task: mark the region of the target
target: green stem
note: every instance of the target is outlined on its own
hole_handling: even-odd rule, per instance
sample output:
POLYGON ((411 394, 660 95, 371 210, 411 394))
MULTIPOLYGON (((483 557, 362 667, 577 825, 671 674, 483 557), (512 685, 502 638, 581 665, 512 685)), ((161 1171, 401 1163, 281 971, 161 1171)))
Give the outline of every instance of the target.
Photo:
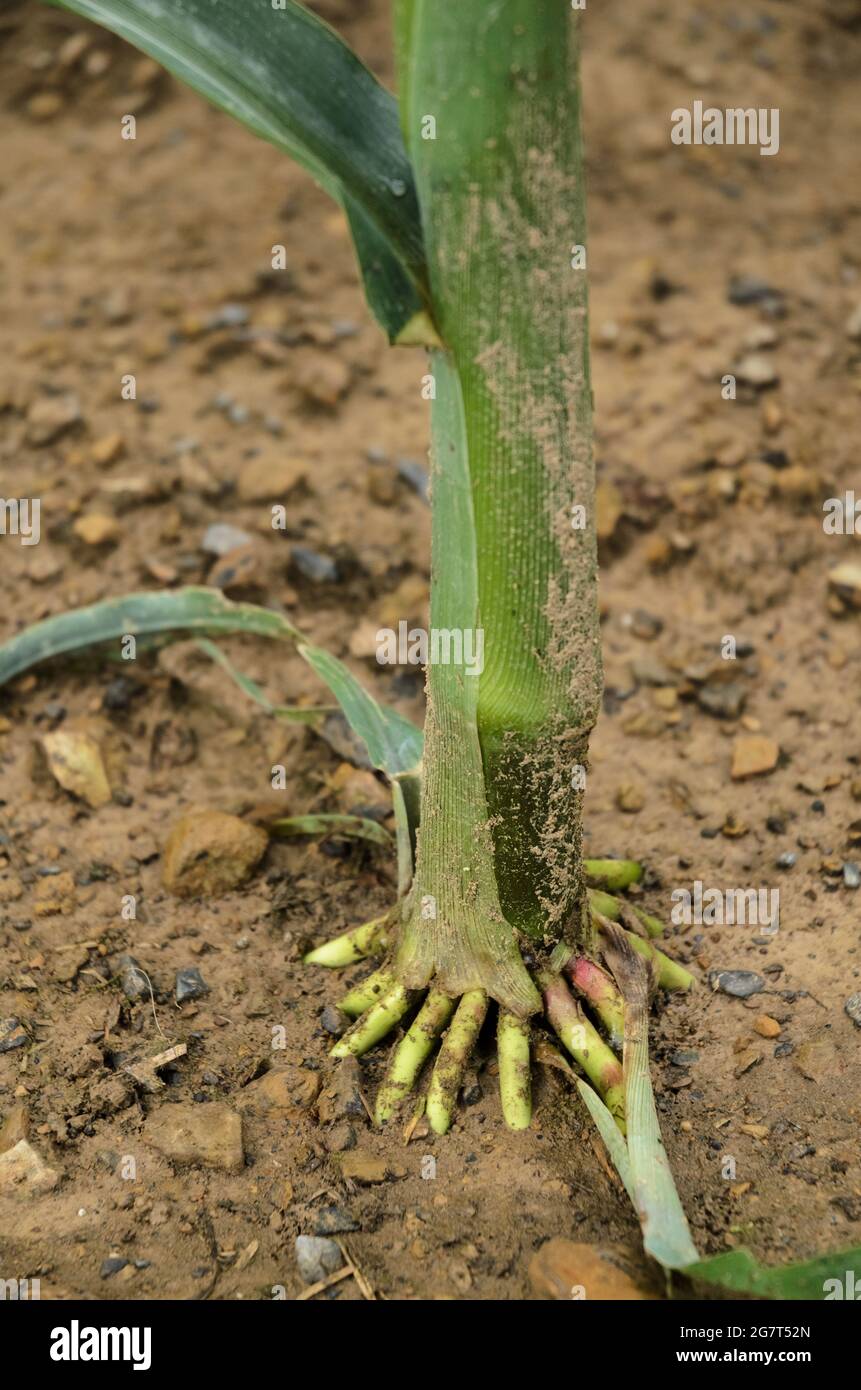
POLYGON ((447 350, 433 354, 431 629, 483 633, 485 662, 479 674, 454 664, 429 666, 424 782, 413 901, 395 963, 399 977, 416 987, 434 980, 449 994, 482 988, 520 1018, 538 1010, 541 1001, 519 958, 515 934, 587 946, 592 938, 581 867, 582 776, 601 691, 591 414, 585 272, 572 266, 572 246, 585 243, 585 185, 580 138, 578 16, 558 0, 460 0, 455 6, 398 0, 397 15, 406 140, 416 174, 436 324, 447 350), (433 899, 436 917, 419 917, 420 900, 433 899), (432 139, 419 126, 425 115, 436 123, 432 139))
MULTIPOLYGON (((462 663, 430 663, 428 670, 420 828, 418 832, 415 876, 394 962, 397 976, 414 989, 434 984, 449 995, 464 995, 481 988, 521 1017, 540 1009, 540 998, 522 962, 515 937, 501 910, 494 869, 494 853, 476 713, 479 681, 462 663)), ((439 351, 432 356, 437 398, 434 402, 431 463, 433 496, 431 626, 449 631, 474 632, 479 628, 475 541, 462 391, 453 360, 439 351)))

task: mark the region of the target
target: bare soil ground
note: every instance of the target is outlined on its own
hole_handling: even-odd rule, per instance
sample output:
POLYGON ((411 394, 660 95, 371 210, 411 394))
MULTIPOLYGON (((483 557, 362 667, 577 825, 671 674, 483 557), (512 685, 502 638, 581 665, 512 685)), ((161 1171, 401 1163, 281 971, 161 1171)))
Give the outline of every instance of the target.
MULTIPOLYGON (((631 7, 616 0, 586 12, 584 76, 607 695, 594 746, 586 815, 591 853, 635 855, 650 869, 640 902, 668 920, 673 888, 780 887, 780 932, 768 939, 750 925, 670 927, 668 948, 697 975, 694 995, 661 1002, 654 1015, 655 1080, 667 1147, 698 1246, 707 1253, 743 1244, 774 1263, 860 1243, 859 1034, 843 1005, 861 986, 856 878, 861 810, 860 620, 828 594, 828 571, 859 556, 859 537, 824 534, 821 504, 857 484, 861 345, 845 328, 861 301, 859 20, 857 3, 696 8, 682 0, 631 7), (780 107, 780 151, 671 145, 669 112, 698 96, 717 106, 780 107), (757 734, 778 742, 777 766, 746 782, 730 778, 735 741, 757 734), (711 991, 709 971, 755 970, 765 987, 748 1001, 711 991), (729 298, 737 276, 765 281, 746 306, 729 298), (721 399, 720 377, 739 367, 738 399, 721 399), (737 638, 738 660, 721 659, 724 636, 737 638)), ((124 666, 58 667, 19 679, 0 699, 0 1014, 26 1043, 0 1052, 0 1150, 24 1131, 59 1180, 44 1196, 0 1198, 0 1277, 41 1276, 44 1295, 108 1298, 254 1298, 301 1292, 293 1239, 319 1229, 323 1208, 343 1208, 346 1246, 380 1297, 530 1298, 529 1260, 551 1235, 623 1250, 644 1282, 635 1221, 566 1079, 539 1066, 533 1128, 512 1136, 501 1125, 491 1038, 482 1049, 451 1135, 372 1131, 359 1094, 372 1098, 386 1050, 333 1073, 321 1014, 366 967, 337 976, 301 967, 301 950, 381 911, 394 899, 395 866, 386 852, 336 843, 275 843, 243 890, 183 902, 162 887, 162 853, 169 828, 191 807, 243 812, 277 795, 285 813, 387 806, 386 788, 313 733, 273 723, 188 644, 124 666), (245 1164, 238 1173, 170 1162, 153 1144, 159 1118, 174 1103, 219 1104, 242 1117, 245 1164), (88 730, 103 746, 114 798, 95 812, 58 787, 39 761, 38 740, 54 729, 88 730), (158 1048, 163 1036, 189 1047, 153 1095, 130 1083, 122 1059, 158 1048), (152 979, 156 1001, 126 999, 114 971, 130 952, 152 979), (174 1003, 175 972, 196 965, 210 991, 192 1003, 174 1003), (269 787, 274 763, 287 767, 286 791, 269 787)), ((421 678, 376 667, 367 632, 422 616, 427 603, 429 512, 403 461, 422 466, 428 437, 420 352, 390 352, 363 307, 343 218, 300 171, 114 41, 61 13, 23 2, 0 15, 3 162, 0 172, 0 494, 42 498, 41 544, 1 538, 0 634, 105 596, 208 580, 216 559, 201 549, 207 526, 230 522, 250 535, 240 594, 284 609, 316 640, 345 657, 377 694, 421 719, 421 678), (296 544, 336 562, 334 581, 308 579, 290 558, 296 544), (72 393, 81 415, 51 435, 56 398, 72 393), (272 496, 240 480, 293 471, 272 496), (271 531, 270 504, 287 497, 289 532, 271 531), (120 140, 121 116, 136 115, 137 140, 120 140), (124 374, 137 376, 137 401, 120 399, 124 374), (287 270, 270 269, 275 244, 286 246, 287 270)), ((320 699, 312 674, 290 650, 234 639, 224 650, 276 700, 320 699)), ((392 79, 385 4, 322 5, 384 79, 392 79)), ((362 1297, 350 1278, 331 1297, 362 1297)))

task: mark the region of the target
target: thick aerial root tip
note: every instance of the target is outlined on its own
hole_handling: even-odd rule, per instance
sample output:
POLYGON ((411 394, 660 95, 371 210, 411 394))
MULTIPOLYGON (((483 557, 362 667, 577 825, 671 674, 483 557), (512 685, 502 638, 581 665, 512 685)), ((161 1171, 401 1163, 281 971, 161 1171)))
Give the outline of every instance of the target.
POLYGON ((331 968, 342 968, 370 956, 382 953, 386 947, 386 929, 387 920, 385 916, 366 923, 313 949, 303 957, 303 964, 313 964, 331 968))
POLYGON ((588 899, 592 913, 600 915, 614 921, 618 920, 621 914, 622 904, 617 898, 599 889, 589 888, 588 893, 588 899))
POLYGON ((394 987, 396 979, 392 972, 384 968, 380 968, 347 993, 338 1003, 338 1007, 343 1012, 355 1018, 367 1011, 394 987))
POLYGON ((430 1125, 434 1132, 441 1135, 447 1132, 450 1126, 465 1067, 485 1017, 488 1005, 487 995, 481 990, 474 990, 463 995, 442 1044, 432 1075, 427 1097, 426 1114, 430 1125))
POLYGON ((530 1050, 530 1029, 528 1023, 500 1007, 498 1018, 497 1035, 500 1093, 503 1116, 507 1126, 514 1130, 528 1129, 532 1118, 530 1050))
POLYGON ((643 873, 642 865, 636 861, 607 859, 586 859, 582 862, 587 877, 603 889, 611 893, 620 891, 634 883, 639 881, 643 873))
MULTIPOLYGON (((601 916, 617 922, 621 915, 623 904, 621 900, 599 889, 588 889, 588 898, 593 917, 601 916)), ((650 937, 661 937, 665 931, 664 923, 627 900, 624 905, 628 911, 632 912, 644 927, 650 937)))
POLYGON ((421 1009, 395 1052, 385 1080, 378 1093, 375 1108, 375 1123, 380 1126, 390 1119, 397 1107, 411 1091, 438 1037, 449 1021, 455 1009, 455 1001, 438 991, 430 991, 421 1009))
POLYGON ((593 961, 583 956, 573 956, 564 968, 565 975, 578 992, 587 1002, 606 1030, 611 1045, 618 1050, 622 1048, 624 1037, 624 1001, 620 990, 610 975, 593 961))
POLYGON ((624 1112, 624 1089, 622 1065, 591 1023, 584 1015, 561 977, 544 973, 541 980, 548 1019, 565 1047, 588 1077, 622 1128, 624 1112))
POLYGON ((329 1055, 334 1058, 362 1055, 387 1035, 403 1016, 415 995, 398 982, 377 1003, 373 1005, 333 1047, 329 1055))

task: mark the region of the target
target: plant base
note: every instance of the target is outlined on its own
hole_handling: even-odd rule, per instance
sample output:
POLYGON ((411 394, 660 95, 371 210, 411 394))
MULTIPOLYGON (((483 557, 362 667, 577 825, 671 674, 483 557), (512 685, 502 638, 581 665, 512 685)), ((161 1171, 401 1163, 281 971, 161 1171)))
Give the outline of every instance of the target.
MULTIPOLYGON (((393 912, 324 944, 307 955, 305 962, 342 968, 362 958, 383 957, 383 964, 339 1001, 341 1009, 356 1021, 331 1049, 332 1057, 360 1056, 392 1034, 412 1014, 412 1018, 395 1048, 375 1105, 375 1123, 387 1123, 419 1084, 423 1072, 439 1043, 424 1099, 428 1122, 435 1133, 444 1134, 453 1121, 464 1072, 494 997, 487 988, 451 988, 451 979, 435 975, 424 988, 414 988, 415 976, 403 971, 405 955, 393 912)), ((513 931, 505 924, 507 948, 516 952, 520 968, 527 976, 540 1012, 624 1132, 623 1074, 621 1059, 625 999, 610 971, 591 954, 557 947, 549 964, 522 963, 513 931)), ((635 950, 649 962, 653 986, 670 990, 688 990, 694 982, 688 972, 657 949, 643 932, 660 930, 660 923, 606 891, 606 887, 624 888, 641 875, 639 866, 628 861, 586 861, 587 875, 606 886, 589 890, 590 904, 600 952, 601 934, 619 919, 632 923, 626 934, 635 950)), ((497 1042, 501 1103, 504 1120, 511 1129, 527 1128, 531 1119, 531 1045, 533 1021, 497 1002, 497 1042)), ((476 961, 475 978, 481 979, 481 961, 476 961)))

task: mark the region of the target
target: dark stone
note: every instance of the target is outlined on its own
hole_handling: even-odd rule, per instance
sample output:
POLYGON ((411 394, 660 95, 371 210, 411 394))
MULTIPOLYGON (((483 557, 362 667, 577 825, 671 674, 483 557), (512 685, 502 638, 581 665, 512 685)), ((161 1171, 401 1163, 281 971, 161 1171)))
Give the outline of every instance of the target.
POLYGON ((7 1018, 0 1022, 0 1053, 10 1052, 26 1046, 29 1041, 29 1036, 22 1026, 17 1018, 7 1018))
POLYGON ((119 979, 120 985, 126 997, 133 1002, 149 996, 149 985, 145 974, 134 957, 128 954, 122 954, 113 963, 113 969, 114 977, 119 979))
POLYGON ((782 291, 773 287, 760 277, 753 275, 736 275, 731 278, 728 289, 727 297, 729 302, 737 306, 747 306, 782 298, 782 291))
POLYGON ((121 675, 113 678, 105 689, 102 699, 102 708, 112 712, 122 711, 127 709, 134 697, 141 693, 141 687, 138 682, 131 680, 128 676, 121 675))
POLYGON ((429 478, 427 468, 416 461, 408 459, 398 459, 397 464, 397 470, 399 475, 425 502, 429 502, 429 478))
POLYGON ((291 550, 291 563, 301 576, 314 583, 337 583, 340 577, 337 565, 330 557, 322 555, 309 548, 295 545, 291 550))
POLYGON ((343 861, 350 858, 355 847, 354 842, 346 839, 337 839, 333 838, 324 840, 319 844, 320 853, 331 858, 343 861))
POLYGON ((469 1072, 465 1076, 462 1089, 462 1099, 465 1106, 471 1106, 477 1104, 482 1098, 482 1092, 477 1073, 473 1072, 469 1072))
POLYGON ((175 996, 176 1002, 181 1003, 200 998, 210 991, 197 967, 186 967, 176 973, 175 996))
POLYGON ((336 1007, 332 1005, 327 1005, 320 1014, 320 1023, 324 1030, 334 1036, 339 1036, 347 1029, 348 1021, 345 1015, 336 1007))
POLYGON ((765 982, 761 976, 755 972, 744 970, 728 970, 717 972, 709 972, 709 983, 716 984, 720 992, 736 998, 747 998, 761 991, 764 987, 765 982))
POLYGON ((358 1231, 360 1226, 347 1210, 337 1205, 323 1208, 317 1213, 314 1230, 315 1236, 331 1236, 358 1231))
POLYGON ((742 713, 747 697, 747 690, 738 682, 722 682, 701 687, 697 693, 698 704, 709 713, 719 718, 736 718, 742 713))
POLYGON ((771 449, 763 451, 760 457, 767 465, 779 470, 781 470, 789 466, 790 460, 788 455, 784 449, 771 449))

